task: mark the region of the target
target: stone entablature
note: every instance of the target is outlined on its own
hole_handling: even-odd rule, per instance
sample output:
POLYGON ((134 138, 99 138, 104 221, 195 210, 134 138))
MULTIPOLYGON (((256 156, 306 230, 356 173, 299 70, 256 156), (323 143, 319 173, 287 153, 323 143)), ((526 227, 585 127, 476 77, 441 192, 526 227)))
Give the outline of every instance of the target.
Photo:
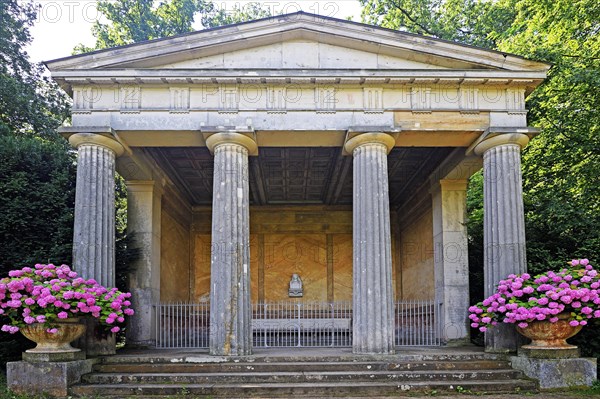
POLYGON ((172 112, 189 111, 237 112, 242 111, 315 111, 330 110, 335 112, 354 111, 370 112, 379 111, 409 110, 415 112, 449 111, 472 112, 498 112, 525 113, 525 88, 521 86, 512 86, 507 79, 505 84, 496 83, 487 85, 474 86, 467 81, 463 84, 441 84, 437 83, 413 84, 381 83, 374 85, 367 82, 363 85, 357 84, 324 83, 308 84, 295 83, 291 78, 289 83, 280 84, 258 83, 209 83, 184 85, 126 84, 73 86, 74 105, 73 110, 75 114, 99 111, 168 111, 172 112))

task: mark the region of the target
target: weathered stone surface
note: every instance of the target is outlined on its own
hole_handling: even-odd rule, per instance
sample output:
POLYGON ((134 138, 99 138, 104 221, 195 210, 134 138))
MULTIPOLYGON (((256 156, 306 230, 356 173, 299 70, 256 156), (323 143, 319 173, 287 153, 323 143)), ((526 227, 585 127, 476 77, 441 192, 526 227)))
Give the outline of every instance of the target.
POLYGON ((584 386, 591 386, 597 377, 597 359, 593 358, 548 359, 538 359, 520 355, 518 356, 511 356, 510 360, 513 367, 524 372, 528 377, 538 379, 541 389, 547 389, 571 387, 584 386))
MULTIPOLYGON (((529 140, 525 134, 510 133, 499 135, 486 139, 475 147, 475 152, 483 155, 484 189, 484 293, 487 298, 495 292, 498 282, 512 273, 517 274, 526 272, 525 234, 520 152, 529 140)), ((490 352, 515 352, 523 339, 516 331, 513 325, 501 323, 486 332, 486 350, 490 352)))
POLYGON ((560 359, 575 358, 579 358, 581 355, 580 349, 576 347, 572 348, 526 348, 522 346, 519 348, 518 353, 519 356, 524 356, 529 358, 544 359, 560 359))
POLYGON ((130 288, 132 295, 131 301, 136 313, 134 317, 128 318, 127 338, 129 346, 152 346, 155 341, 156 322, 153 307, 160 299, 161 222, 162 193, 159 185, 153 181, 127 181, 128 215, 128 234, 132 235, 135 241, 134 246, 139 249, 139 255, 131 266, 133 271, 130 275, 130 288))
POLYGON ((433 391, 464 394, 465 391, 496 393, 536 391, 536 382, 523 378, 523 372, 511 369, 507 361, 471 348, 453 349, 444 348, 412 349, 406 348, 401 355, 369 354, 365 355, 353 354, 347 349, 308 348, 294 349, 271 349, 246 357, 219 357, 181 352, 157 351, 132 356, 124 354, 109 358, 95 368, 94 372, 83 377, 82 382, 72 389, 72 393, 88 397, 103 396, 109 394, 122 398, 134 395, 165 397, 180 394, 183 388, 191 395, 236 398, 262 397, 295 398, 355 397, 374 398, 428 395, 433 391))
POLYGON ((7 363, 7 384, 9 389, 15 393, 35 395, 44 394, 56 397, 66 397, 68 394, 68 387, 80 381, 83 374, 90 373, 95 362, 93 359, 74 361, 58 362, 31 363, 24 361, 7 363))
POLYGON ((250 297, 249 191, 248 170, 249 137, 236 133, 219 134, 218 140, 209 138, 214 146, 214 169, 211 270, 210 315, 210 334, 209 347, 211 355, 249 355, 252 350, 251 310, 250 297))
POLYGON ((86 360, 85 352, 79 350, 76 352, 22 352, 22 360, 31 363, 54 362, 66 362, 80 360, 86 360))
POLYGON ((469 296, 464 294, 469 291, 468 249, 466 222, 466 200, 467 180, 461 180, 441 179, 432 192, 435 281, 435 302, 443 304, 441 317, 442 323, 442 339, 453 344, 463 344, 469 341, 468 317, 469 296))
MULTIPOLYGON (((94 279, 99 283, 108 288, 115 286, 115 206, 114 202, 115 192, 114 184, 115 170, 115 160, 117 156, 121 155, 124 149, 117 141, 110 137, 92 133, 80 133, 70 136, 69 141, 78 151, 76 192, 74 216, 73 267, 81 276, 87 279, 94 279)), ((76 345, 85 350, 88 356, 94 356, 115 353, 115 343, 113 338, 97 340, 94 334, 94 328, 88 325, 88 330, 84 336, 77 341, 76 345)))
POLYGON ((387 154, 394 142, 390 135, 379 133, 366 133, 355 137, 346 143, 346 150, 353 155, 353 277, 354 284, 353 295, 353 352, 358 353, 394 353, 394 308, 392 282, 392 267, 387 154))
POLYGON ((114 255, 115 226, 114 189, 115 159, 123 150, 120 144, 112 139, 92 133, 79 133, 70 137, 69 141, 78 151, 77 175, 74 220, 73 267, 84 278, 93 278, 101 284, 110 287, 114 287, 114 255))
POLYGON ((79 321, 86 326, 86 330, 83 336, 76 341, 73 345, 85 351, 87 357, 94 357, 106 355, 112 355, 116 353, 116 339, 115 334, 105 330, 99 323, 97 320, 89 317, 84 317, 79 321))

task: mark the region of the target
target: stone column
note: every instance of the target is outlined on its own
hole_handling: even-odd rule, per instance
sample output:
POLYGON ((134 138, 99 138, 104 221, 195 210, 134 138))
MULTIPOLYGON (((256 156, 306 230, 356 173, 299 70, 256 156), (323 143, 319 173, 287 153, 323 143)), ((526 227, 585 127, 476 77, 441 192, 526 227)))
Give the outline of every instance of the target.
MULTIPOLYGON (((483 156, 484 188, 484 293, 486 297, 494 293, 498 282, 512 273, 518 274, 526 271, 525 235, 520 150, 527 145, 529 138, 526 134, 511 133, 497 135, 483 141, 475 147, 475 153, 483 156)), ((501 324, 486 332, 486 351, 493 352, 517 351, 520 339, 513 324, 501 324)))
POLYGON ((395 143, 393 137, 384 133, 364 133, 349 139, 345 145, 345 150, 353 155, 353 351, 357 353, 371 353, 388 354, 394 352, 394 309, 392 283, 391 237, 387 161, 387 155, 395 143))
POLYGON ((135 316, 128 319, 127 338, 127 346, 150 347, 156 344, 156 321, 153 306, 160 302, 161 223, 161 214, 162 192, 159 185, 153 181, 126 181, 128 206, 127 210, 128 224, 128 234, 132 235, 135 242, 135 248, 139 249, 139 254, 132 266, 130 277, 130 288, 132 295, 131 301, 136 312, 135 316))
POLYGON ((249 217, 249 191, 248 160, 249 152, 254 153, 257 148, 256 143, 250 137, 234 132, 212 134, 205 143, 214 155, 214 171, 212 223, 211 270, 210 312, 210 331, 209 350, 211 355, 249 355, 252 351, 252 340, 250 286, 249 217))
POLYGON ((441 329, 442 337, 449 345, 461 345, 469 342, 468 316, 469 294, 468 248, 466 222, 466 200, 467 180, 463 179, 456 180, 448 179, 443 179, 432 189, 432 196, 434 251, 435 295, 436 303, 441 303, 441 329))
MULTIPOLYGON (((115 193, 114 182, 116 157, 122 154, 124 150, 122 146, 111 137, 90 133, 77 133, 69 137, 70 144, 78 150, 76 190, 74 217, 73 268, 84 278, 93 278, 99 283, 109 288, 115 286, 115 193)), ((115 354, 114 336, 110 335, 106 338, 95 338, 96 325, 88 323, 88 330, 85 337, 81 339, 79 345, 84 346, 88 356, 115 354)))

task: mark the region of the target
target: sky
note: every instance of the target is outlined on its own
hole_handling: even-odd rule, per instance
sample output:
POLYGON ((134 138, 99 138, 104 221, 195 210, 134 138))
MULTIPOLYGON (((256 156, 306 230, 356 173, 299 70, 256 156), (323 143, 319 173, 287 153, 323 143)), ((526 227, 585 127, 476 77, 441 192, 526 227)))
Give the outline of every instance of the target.
MULTIPOLYGON (((38 7, 38 18, 31 31, 34 40, 26 50, 33 62, 46 61, 71 55, 73 49, 77 44, 82 43, 92 47, 95 41, 91 33, 91 28, 93 24, 100 16, 96 7, 97 0, 35 0, 38 7)), ((289 13, 301 10, 307 12, 344 19, 351 16, 353 21, 360 21, 360 5, 358 0, 267 0, 259 2, 270 8, 272 14, 289 13)), ((249 1, 214 0, 218 7, 231 11, 237 3, 242 6, 249 1)))

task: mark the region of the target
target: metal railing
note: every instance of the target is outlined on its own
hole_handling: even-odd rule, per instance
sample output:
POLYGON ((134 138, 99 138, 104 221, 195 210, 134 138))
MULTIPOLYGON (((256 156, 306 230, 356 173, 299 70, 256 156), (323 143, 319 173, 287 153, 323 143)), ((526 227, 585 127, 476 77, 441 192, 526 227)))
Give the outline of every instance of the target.
POLYGON ((400 301, 395 303, 395 346, 437 346, 442 345, 443 341, 442 337, 443 333, 440 322, 441 310, 441 304, 430 301, 418 301, 400 301))
POLYGON ((253 305, 253 343, 255 347, 347 347, 352 345, 352 309, 351 302, 303 302, 286 301, 270 303, 259 303, 253 305))
MULTIPOLYGON (((256 303, 252 305, 253 346, 258 347, 350 347, 352 343, 352 302, 311 302, 283 301, 277 302, 256 303)), ((200 303, 166 303, 155 305, 157 348, 208 348, 209 343, 210 305, 206 302, 200 303)), ((395 346, 434 346, 443 344, 440 322, 441 305, 430 301, 400 301, 395 303, 395 346)))
POLYGON ((155 305, 156 319, 156 346, 159 348, 208 348, 209 344, 210 304, 207 302, 199 303, 166 303, 155 305))

